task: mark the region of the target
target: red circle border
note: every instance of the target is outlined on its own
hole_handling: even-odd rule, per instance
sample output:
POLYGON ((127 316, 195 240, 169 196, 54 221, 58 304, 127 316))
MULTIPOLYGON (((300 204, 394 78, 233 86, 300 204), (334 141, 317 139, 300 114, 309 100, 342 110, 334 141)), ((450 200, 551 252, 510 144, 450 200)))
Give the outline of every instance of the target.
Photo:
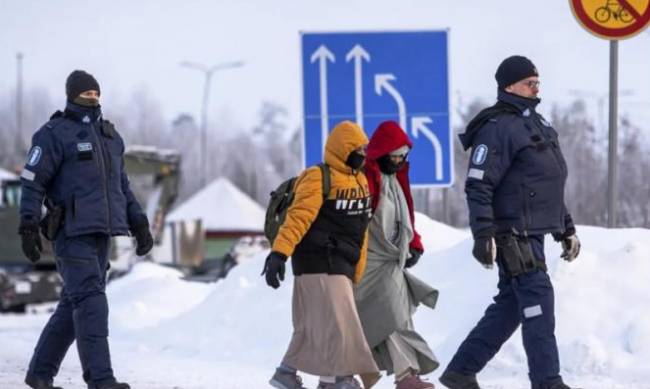
POLYGON ((645 11, 641 16, 641 19, 636 21, 634 24, 618 29, 614 29, 603 27, 592 20, 585 11, 581 0, 570 0, 570 1, 574 14, 581 24, 588 30, 601 37, 610 39, 625 38, 635 35, 644 29, 650 21, 650 3, 645 11))

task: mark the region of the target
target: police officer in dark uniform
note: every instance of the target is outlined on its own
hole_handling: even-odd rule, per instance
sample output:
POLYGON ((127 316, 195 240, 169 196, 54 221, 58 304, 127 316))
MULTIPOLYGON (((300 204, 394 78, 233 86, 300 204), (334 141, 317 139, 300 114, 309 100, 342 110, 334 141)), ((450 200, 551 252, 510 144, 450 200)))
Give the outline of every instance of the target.
POLYGON ((33 262, 38 261, 42 249, 39 224, 50 224, 44 227, 53 243, 58 270, 63 280, 63 287, 59 304, 40 336, 28 369, 25 381, 33 389, 55 389, 52 382, 70 345, 76 340, 84 377, 89 389, 128 389, 130 385, 116 382, 111 365, 108 342, 108 308, 105 287, 111 236, 132 234, 136 239, 138 256, 150 252, 153 242, 147 218, 130 189, 123 162, 124 142, 111 123, 103 119, 99 103, 100 87, 93 76, 83 71, 75 70, 69 76, 66 83, 67 105, 63 112, 57 111, 48 122, 34 134, 31 148, 22 174, 21 223, 19 228, 24 254, 33 262), (41 210, 45 204, 51 212, 41 222, 41 210))
POLYGON ((580 246, 572 219, 565 206, 564 195, 567 167, 558 142, 558 135, 551 125, 535 110, 540 101, 538 71, 530 60, 521 56, 513 56, 503 60, 496 73, 498 88, 498 102, 480 113, 470 122, 465 133, 460 136, 464 148, 472 150, 465 190, 470 214, 470 224, 474 239, 473 255, 484 267, 491 268, 496 261, 499 271, 498 294, 479 322, 460 346, 440 379, 441 383, 452 389, 478 389, 476 375, 487 364, 521 324, 524 346, 528 360, 529 376, 532 389, 570 389, 561 379, 557 343, 555 338, 554 297, 553 287, 546 271, 544 251, 544 235, 549 234, 563 245, 562 259, 573 261, 579 253, 580 246))

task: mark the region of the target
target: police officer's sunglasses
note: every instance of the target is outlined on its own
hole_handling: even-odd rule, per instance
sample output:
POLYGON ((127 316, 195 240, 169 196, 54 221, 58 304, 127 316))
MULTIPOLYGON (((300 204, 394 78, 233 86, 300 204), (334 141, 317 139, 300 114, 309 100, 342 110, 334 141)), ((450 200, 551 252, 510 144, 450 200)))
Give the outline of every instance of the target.
POLYGON ((535 88, 539 88, 540 84, 540 81, 538 80, 529 80, 531 81, 526 81, 522 83, 532 89, 535 88))

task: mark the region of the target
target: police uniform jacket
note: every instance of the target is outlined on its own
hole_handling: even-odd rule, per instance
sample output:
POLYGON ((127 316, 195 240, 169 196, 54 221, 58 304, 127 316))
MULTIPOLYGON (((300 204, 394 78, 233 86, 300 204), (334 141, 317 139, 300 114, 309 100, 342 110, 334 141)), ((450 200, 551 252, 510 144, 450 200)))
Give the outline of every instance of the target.
POLYGON ((64 207, 65 211, 63 226, 66 236, 70 237, 94 233, 101 233, 113 236, 128 234, 129 228, 145 222, 146 218, 132 192, 124 168, 123 155, 125 148, 123 140, 109 121, 102 119, 101 107, 89 108, 69 102, 64 112, 59 111, 52 116, 51 120, 36 132, 32 139, 32 146, 24 169, 21 176, 22 192, 20 213, 23 219, 40 220, 44 197, 53 205, 64 207))
POLYGON ((540 100, 521 97, 499 90, 497 105, 483 111, 470 122, 466 132, 460 136, 464 149, 472 149, 465 189, 470 213, 470 226, 475 237, 488 232, 513 232, 519 235, 541 235, 547 233, 561 234, 568 228, 571 219, 567 211, 564 200, 565 183, 567 178, 567 166, 561 151, 557 132, 535 109, 540 100))

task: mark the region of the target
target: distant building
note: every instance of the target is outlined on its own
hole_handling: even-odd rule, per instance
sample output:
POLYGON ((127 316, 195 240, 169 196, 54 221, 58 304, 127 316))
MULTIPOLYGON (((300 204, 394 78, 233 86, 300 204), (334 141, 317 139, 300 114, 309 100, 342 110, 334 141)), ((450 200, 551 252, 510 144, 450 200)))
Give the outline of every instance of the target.
POLYGON ((167 216, 167 222, 172 222, 200 220, 206 232, 205 241, 205 255, 206 259, 222 258, 239 239, 246 236, 263 236, 265 209, 227 179, 223 178, 218 178, 177 207, 167 216))

